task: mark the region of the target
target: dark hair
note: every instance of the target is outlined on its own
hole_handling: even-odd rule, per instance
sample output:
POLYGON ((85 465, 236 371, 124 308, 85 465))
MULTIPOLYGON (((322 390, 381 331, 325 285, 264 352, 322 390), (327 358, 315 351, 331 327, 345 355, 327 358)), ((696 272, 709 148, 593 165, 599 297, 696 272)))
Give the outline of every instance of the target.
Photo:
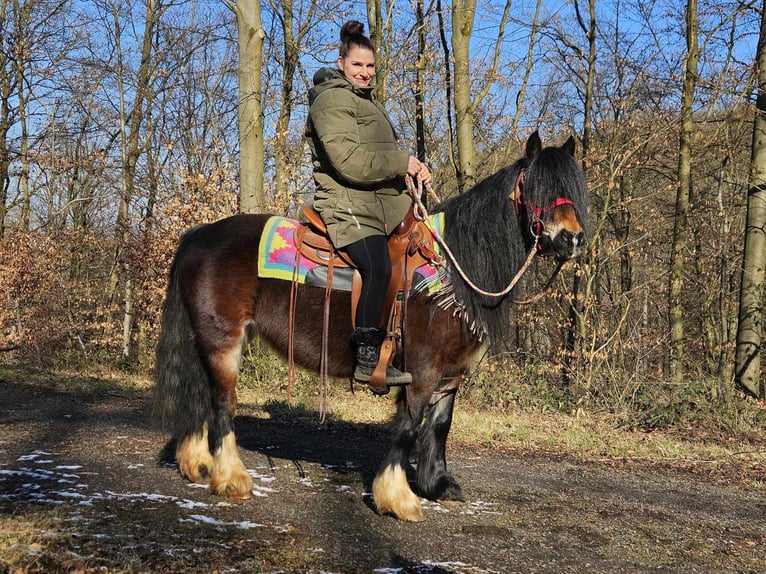
POLYGON ((340 31, 340 38, 341 42, 339 48, 339 55, 342 59, 347 56, 352 47, 358 47, 368 49, 374 53, 374 48, 371 41, 364 33, 364 26, 361 22, 354 20, 350 20, 343 25, 340 31))

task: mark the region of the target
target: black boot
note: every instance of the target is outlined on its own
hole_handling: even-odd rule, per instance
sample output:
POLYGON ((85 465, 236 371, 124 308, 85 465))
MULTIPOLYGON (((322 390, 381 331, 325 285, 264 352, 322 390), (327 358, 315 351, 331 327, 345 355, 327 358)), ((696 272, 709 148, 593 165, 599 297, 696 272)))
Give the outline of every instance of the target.
MULTIPOLYGON (((357 345, 356 364, 354 374, 354 379, 359 382, 368 383, 378 363, 380 355, 380 348, 385 338, 385 330, 374 328, 357 328, 352 335, 352 342, 357 345)), ((409 373, 401 371, 389 364, 386 370, 386 385, 391 386, 407 385, 413 381, 409 373)))

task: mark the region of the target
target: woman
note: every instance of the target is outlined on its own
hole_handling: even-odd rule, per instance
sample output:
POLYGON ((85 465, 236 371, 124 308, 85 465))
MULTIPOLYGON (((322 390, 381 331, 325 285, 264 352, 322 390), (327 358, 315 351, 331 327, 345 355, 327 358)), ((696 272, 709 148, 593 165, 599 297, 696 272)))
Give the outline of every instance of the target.
MULTIPOLYGON (((334 246, 346 249, 361 274, 362 288, 356 312, 352 343, 356 345, 355 381, 369 382, 377 363, 386 332, 381 326, 386 320, 382 316, 385 297, 391 274, 391 264, 387 247, 387 237, 405 217, 412 200, 406 193, 405 175, 418 177, 425 183, 432 179, 428 168, 406 151, 399 149, 394 129, 384 109, 374 98, 372 82, 375 74, 374 48, 361 23, 353 20, 343 24, 340 34, 338 69, 322 68, 314 75, 314 86, 309 93, 309 115, 306 134, 312 153, 316 191, 314 205, 325 223, 334 246)), ((389 365, 386 372, 386 384, 390 386, 410 384, 412 376, 389 365)))

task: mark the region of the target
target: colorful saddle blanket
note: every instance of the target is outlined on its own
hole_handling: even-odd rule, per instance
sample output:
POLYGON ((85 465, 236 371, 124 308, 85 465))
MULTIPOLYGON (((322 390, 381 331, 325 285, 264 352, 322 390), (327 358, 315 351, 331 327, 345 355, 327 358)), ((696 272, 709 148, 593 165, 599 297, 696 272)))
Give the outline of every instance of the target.
MULTIPOLYGON (((320 285, 322 276, 326 277, 325 266, 311 261, 296 253, 294 238, 295 230, 303 224, 295 220, 278 216, 272 216, 267 222, 259 245, 258 268, 259 277, 285 280, 289 281, 296 280, 301 284, 320 285), (298 264, 296 269, 296 259, 298 264)), ((422 266, 415 271, 419 282, 431 284, 436 278, 439 269, 427 264, 422 266)), ((333 275, 338 277, 333 280, 333 289, 351 290, 350 280, 346 281, 343 277, 343 268, 335 267, 333 275)), ((441 235, 443 231, 443 213, 429 215, 429 220, 433 228, 441 235)))

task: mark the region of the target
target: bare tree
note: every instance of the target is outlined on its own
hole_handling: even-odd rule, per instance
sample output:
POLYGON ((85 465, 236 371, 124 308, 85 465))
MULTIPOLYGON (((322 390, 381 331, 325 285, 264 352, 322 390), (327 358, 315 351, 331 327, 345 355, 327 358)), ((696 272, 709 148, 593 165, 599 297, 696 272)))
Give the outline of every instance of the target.
POLYGON ((238 105, 240 154, 240 210, 245 213, 254 213, 266 211, 264 189, 264 168, 265 164, 262 89, 263 43, 265 36, 261 21, 261 0, 224 0, 236 15, 238 33, 239 61, 239 101, 238 105))
POLYGON ((440 41, 442 48, 444 61, 443 68, 443 82, 445 94, 444 100, 446 103, 445 109, 447 134, 446 139, 449 150, 447 156, 451 169, 452 173, 458 174, 457 159, 457 155, 454 144, 455 142, 455 130, 453 116, 453 107, 451 103, 453 100, 453 84, 452 80, 453 76, 451 62, 452 61, 450 43, 447 39, 447 35, 444 17, 444 10, 440 0, 436 0, 436 10, 438 21, 438 26, 440 41))
POLYGON ((454 62, 454 100, 458 163, 458 185, 461 190, 465 190, 476 184, 476 154, 474 142, 474 114, 478 105, 487 95, 492 84, 500 60, 501 50, 506 25, 512 0, 507 0, 500 22, 492 61, 485 75, 486 82, 472 98, 470 46, 476 12, 476 0, 457 0, 452 7, 452 35, 451 39, 454 62))
POLYGON ((289 179, 288 156, 288 145, 290 133, 290 123, 293 112, 296 105, 294 89, 295 76, 300 64, 301 51, 300 47, 316 24, 314 20, 317 4, 317 0, 311 0, 305 13, 301 13, 296 25, 293 0, 272 0, 272 6, 278 16, 282 31, 283 59, 281 89, 281 98, 274 138, 274 156, 276 176, 275 196, 284 202, 285 206, 289 204, 287 187, 289 179))
POLYGON ((33 190, 30 183, 32 139, 34 135, 31 125, 35 121, 30 110, 36 97, 40 96, 40 79, 46 72, 43 54, 49 54, 55 60, 55 51, 65 44, 54 31, 59 16, 66 8, 66 3, 61 0, 0 0, 0 22, 3 32, 0 38, 0 238, 5 227, 7 210, 18 206, 19 212, 17 220, 20 228, 30 230, 33 190), (16 183, 16 193, 10 197, 12 178, 16 183))
MULTIPOLYGON (((11 143, 10 139, 12 126, 15 122, 16 116, 12 100, 16 87, 16 75, 13 69, 12 47, 11 38, 4 33, 0 37, 0 239, 4 236, 6 225, 6 215, 8 211, 8 194, 10 186, 11 143)), ((7 19, 9 15, 9 0, 0 0, 0 22, 4 29, 10 24, 7 19)))
MULTIPOLYGON (((588 42, 587 73, 584 91, 584 100, 582 142, 582 164, 586 179, 588 175, 589 154, 591 138, 594 95, 594 86, 596 71, 596 37, 597 33, 596 16, 596 0, 588 0, 588 20, 586 24, 581 13, 579 2, 575 0, 574 5, 578 23, 588 42)), ((572 375, 572 369, 578 336, 584 336, 585 327, 578 298, 582 273, 576 271, 572 285, 572 296, 570 300, 564 358, 563 380, 569 382, 572 375)))
POLYGON ((684 325, 682 292, 684 283, 684 271, 687 245, 686 241, 687 221, 691 188, 692 141, 694 124, 693 113, 694 94, 697 80, 699 55, 698 40, 697 0, 687 0, 686 11, 686 32, 687 50, 684 66, 679 144, 678 183, 675 206, 674 223, 671 250, 669 298, 668 305, 669 313, 670 345, 669 368, 673 381, 680 383, 683 379, 684 339, 684 325))
POLYGON ((756 57, 757 88, 756 111, 753 127, 749 185, 747 196, 747 214, 743 264, 739 300, 739 317, 736 342, 735 373, 735 382, 738 388, 753 396, 762 399, 766 398, 766 383, 761 375, 761 351, 763 331, 763 299, 764 265, 766 258, 766 10, 762 10, 759 40, 756 57))
POLYGON ((114 32, 116 44, 117 74, 120 119, 121 163, 122 163, 120 197, 116 228, 118 250, 111 283, 111 290, 115 293, 118 286, 122 282, 123 294, 123 314, 122 355, 126 358, 130 355, 133 320, 133 307, 134 287, 128 251, 131 244, 130 215, 130 205, 134 197, 137 161, 145 146, 145 142, 150 140, 142 131, 147 110, 152 105, 152 95, 151 84, 155 67, 154 48, 154 37, 162 15, 167 8, 160 0, 148 0, 145 6, 145 24, 141 49, 141 59, 138 70, 134 98, 129 111, 126 97, 124 56, 122 42, 121 2, 112 3, 111 8, 114 21, 114 32))

